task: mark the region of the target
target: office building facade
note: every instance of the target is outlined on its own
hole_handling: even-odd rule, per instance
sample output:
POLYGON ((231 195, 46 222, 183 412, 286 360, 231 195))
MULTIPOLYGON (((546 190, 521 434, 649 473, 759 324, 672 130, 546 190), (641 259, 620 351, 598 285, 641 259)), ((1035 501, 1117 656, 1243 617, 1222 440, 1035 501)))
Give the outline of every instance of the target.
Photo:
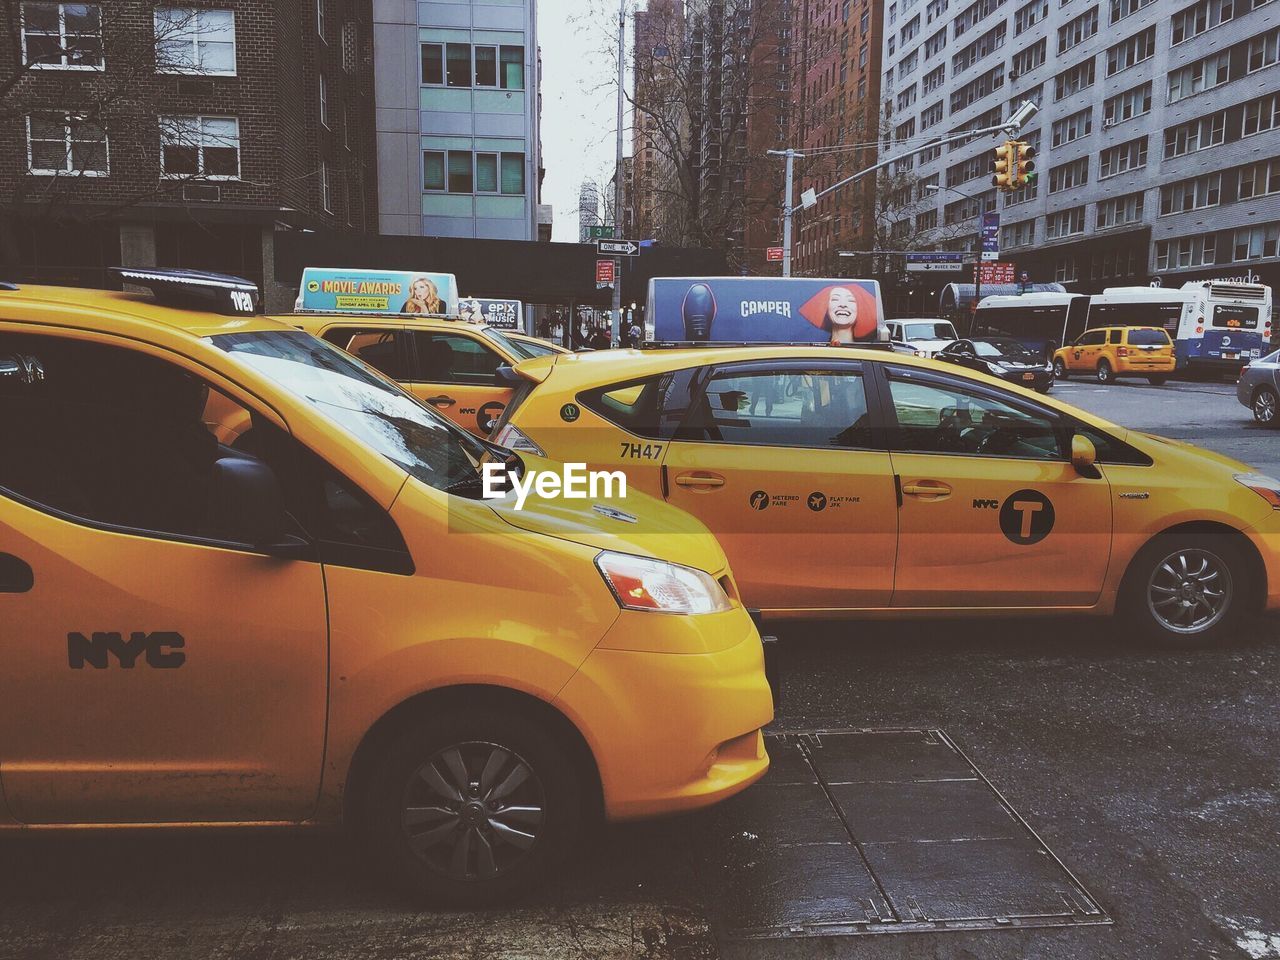
POLYGON ((380 231, 388 234, 493 239, 535 240, 538 236, 538 207, 542 175, 540 135, 540 71, 535 0, 410 3, 403 0, 373 0, 380 231))

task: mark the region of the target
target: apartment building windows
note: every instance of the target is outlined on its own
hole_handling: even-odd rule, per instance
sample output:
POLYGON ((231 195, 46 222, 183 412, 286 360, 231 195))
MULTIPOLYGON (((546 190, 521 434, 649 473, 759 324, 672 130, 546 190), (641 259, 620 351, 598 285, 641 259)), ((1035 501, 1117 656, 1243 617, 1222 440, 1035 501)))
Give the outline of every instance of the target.
POLYGON ((199 178, 215 180, 238 179, 240 172, 240 135, 238 119, 229 117, 191 116, 160 116, 159 121, 161 140, 161 171, 165 178, 199 178))
POLYGON ((968 181, 982 176, 990 170, 990 158, 986 152, 977 156, 969 158, 948 168, 946 172, 946 187, 955 187, 968 181))
POLYGON ((1096 219, 1096 229, 1105 229, 1120 226, 1141 223, 1143 218, 1144 204, 1144 193, 1138 192, 1102 201, 1097 204, 1096 219))
POLYGON ((1220 203, 1222 174, 1218 172, 1208 174, 1162 186, 1160 193, 1160 217, 1216 206, 1220 203))
POLYGON ((915 218, 916 232, 922 232, 938 228, 939 218, 938 211, 934 209, 917 214, 915 218))
POLYGON ((1024 221, 1004 226, 1002 230, 1002 248, 1010 248, 1028 246, 1034 242, 1035 232, 1035 219, 1024 221))
POLYGON ((1106 76, 1111 76, 1148 59, 1154 55, 1155 45, 1155 27, 1151 26, 1107 49, 1107 63, 1106 76))
POLYGON ((1099 180, 1145 167, 1147 162, 1148 137, 1144 136, 1103 150, 1100 155, 1099 180))
POLYGON ((1054 98, 1055 102, 1074 96, 1091 86, 1095 80, 1095 58, 1091 57, 1063 71, 1054 78, 1055 88, 1054 98))
POLYGON ((1245 104, 1242 131, 1242 136, 1249 136, 1274 129, 1280 125, 1280 94, 1271 94, 1245 104))
POLYGON ((900 32, 901 42, 905 45, 916 37, 920 31, 921 23, 921 19, 919 13, 904 25, 900 32))
POLYGON ((1005 75, 1005 68, 1003 62, 953 92, 950 99, 950 111, 954 114, 971 104, 987 96, 1004 85, 1005 75))
POLYGON ((1098 7, 1094 6, 1058 29, 1057 38, 1058 42, 1057 53, 1061 54, 1091 38, 1097 33, 1099 20, 1098 13, 1098 7))
POLYGON ((107 132, 99 125, 68 114, 50 113, 32 115, 27 118, 28 170, 31 174, 46 176, 109 176, 109 157, 107 132))
POLYGON ((926 109, 920 113, 920 130, 923 131, 941 122, 944 116, 944 107, 943 102, 939 101, 926 109))
POLYGON ((1232 19, 1237 5, 1241 5, 1242 0, 1200 0, 1174 14, 1171 19, 1171 43, 1175 45, 1198 36, 1202 33, 1232 19))
POLYGON ((1237 262, 1275 257, 1280 254, 1280 222, 1241 228, 1234 232, 1232 240, 1232 262, 1237 262))
POLYGON ((100 70, 104 66, 102 25, 100 6, 95 4, 35 3, 21 3, 21 40, 23 56, 33 69, 100 70))
POLYGON ((949 6, 949 0, 930 0, 926 8, 926 20, 930 23, 937 18, 946 12, 949 6))
POLYGON ((1238 199, 1242 200, 1280 192, 1280 158, 1252 164, 1238 170, 1238 199))
POLYGON ((1020 35, 1031 27, 1047 18, 1049 13, 1049 5, 1047 0, 1032 0, 1026 3, 1015 12, 1015 36, 1020 35))
POLYGON ((954 34, 957 38, 970 29, 991 16, 998 8, 1004 4, 1005 0, 976 0, 957 15, 954 24, 954 34))
POLYGON ((925 41, 925 56, 926 60, 934 59, 945 47, 947 40, 947 29, 945 26, 925 41))
POLYGON ((1046 61, 1047 53, 1047 38, 1042 38, 1029 47, 1025 47, 1013 55, 1011 63, 1011 78, 1024 75, 1039 67, 1046 61))
POLYGON ((424 189, 429 192, 444 192, 458 194, 488 194, 522 196, 525 192, 525 154, 518 152, 475 152, 463 150, 428 150, 423 152, 424 172, 424 189))
POLYGON ((228 76, 236 75, 235 30, 235 16, 232 10, 177 7, 159 7, 154 10, 154 26, 156 41, 156 72, 228 76))
POLYGON ((1053 240, 1083 234, 1085 229, 1085 210, 1084 206, 1080 206, 1051 213, 1046 216, 1046 240, 1053 240))
POLYGON ((1224 143, 1226 111, 1219 112, 1166 129, 1163 155, 1166 160, 1224 143))
POLYGON ((1105 126, 1111 126, 1149 113, 1152 106, 1152 82, 1147 82, 1115 95, 1105 100, 1103 110, 1105 126))
POLYGON ((1147 6, 1156 0, 1111 0, 1110 11, 1110 23, 1114 23, 1135 13, 1147 6))
POLYGON ((894 137, 896 141, 904 141, 914 136, 916 131, 916 123, 915 118, 911 118, 906 121, 895 128, 894 137))
POLYGON ((1212 265, 1216 262, 1216 236, 1211 234, 1200 236, 1192 236, 1158 241, 1156 245, 1156 269, 1164 270, 1212 265))
POLYGON ((319 181, 322 207, 325 212, 332 213, 333 210, 330 171, 329 164, 325 161, 321 161, 319 173, 319 181))
POLYGON ((1168 74, 1168 102, 1173 103, 1228 82, 1230 78, 1230 51, 1222 51, 1203 59, 1187 65, 1168 74))
POLYGON ((899 112, 909 108, 916 102, 918 90, 917 85, 913 84, 899 93, 897 99, 897 105, 899 112))
POLYGON ((1079 279, 1077 261, 1075 255, 1066 255, 1055 258, 1054 264, 1054 281, 1060 283, 1072 282, 1079 279))
POLYGON ((421 48, 421 83, 430 86, 469 87, 509 90, 523 90, 525 86, 524 47, 520 45, 499 45, 455 43, 422 43, 421 48))
POLYGON ((937 89, 945 82, 946 72, 945 64, 942 64, 925 74, 922 80, 922 93, 926 95, 937 89))
POLYGON ((1052 147, 1058 147, 1087 136, 1092 132, 1092 107, 1088 107, 1083 110, 1055 122, 1052 127, 1052 147))
POLYGON ((1280 57, 1280 29, 1275 29, 1266 34, 1251 39, 1248 44, 1247 72, 1251 73, 1275 64, 1280 57))
POLYGON ((1052 194, 1080 186, 1088 182, 1089 158, 1083 157, 1066 163, 1051 167, 1049 171, 1049 193, 1052 194))
POLYGON ((957 75, 993 52, 1004 44, 1007 31, 1007 24, 1002 22, 962 49, 952 59, 952 65, 953 75, 957 75))

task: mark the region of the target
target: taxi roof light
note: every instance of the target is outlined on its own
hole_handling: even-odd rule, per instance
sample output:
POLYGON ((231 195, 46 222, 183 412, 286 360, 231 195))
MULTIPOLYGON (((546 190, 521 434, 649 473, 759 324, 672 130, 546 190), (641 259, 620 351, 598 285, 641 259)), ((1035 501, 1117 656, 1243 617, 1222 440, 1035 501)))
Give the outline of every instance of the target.
POLYGON ((260 294, 256 284, 247 279, 230 275, 195 270, 156 268, 113 267, 109 269, 124 283, 148 289, 160 305, 192 309, 202 309, 228 315, 254 315, 260 309, 260 294))

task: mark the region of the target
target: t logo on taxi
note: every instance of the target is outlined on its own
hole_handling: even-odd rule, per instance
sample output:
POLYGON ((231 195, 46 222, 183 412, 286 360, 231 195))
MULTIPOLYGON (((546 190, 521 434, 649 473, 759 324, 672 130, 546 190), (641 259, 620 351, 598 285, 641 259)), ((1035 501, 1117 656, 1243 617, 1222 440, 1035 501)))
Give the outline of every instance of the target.
POLYGON ((1055 522, 1055 512, 1052 504, 1047 497, 1038 491, 1028 489, 1015 492, 1006 499, 1000 511, 1000 527, 1006 538, 1019 545, 1032 545, 1045 539, 1052 530, 1055 522))

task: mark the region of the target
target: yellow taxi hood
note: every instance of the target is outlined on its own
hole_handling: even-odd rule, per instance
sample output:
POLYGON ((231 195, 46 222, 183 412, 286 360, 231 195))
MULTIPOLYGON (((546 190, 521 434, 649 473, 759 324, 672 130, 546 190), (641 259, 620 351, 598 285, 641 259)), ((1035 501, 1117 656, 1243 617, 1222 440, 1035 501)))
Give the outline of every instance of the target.
MULTIPOLYGON (((688 513, 640 491, 628 489, 626 497, 617 496, 580 499, 557 497, 541 498, 532 489, 519 510, 515 493, 485 502, 502 520, 519 529, 601 549, 654 558, 684 565, 718 575, 728 569, 727 559, 718 541, 701 522, 688 513)), ((522 454, 528 477, 530 470, 560 470, 560 465, 522 454)))
POLYGON ((1148 433, 1132 431, 1129 435, 1129 441, 1137 440, 1145 442, 1146 452, 1150 454, 1160 454, 1162 446, 1170 448, 1178 454, 1183 454, 1201 461, 1208 461, 1236 473, 1257 473, 1256 468, 1227 456, 1189 442, 1148 433))

